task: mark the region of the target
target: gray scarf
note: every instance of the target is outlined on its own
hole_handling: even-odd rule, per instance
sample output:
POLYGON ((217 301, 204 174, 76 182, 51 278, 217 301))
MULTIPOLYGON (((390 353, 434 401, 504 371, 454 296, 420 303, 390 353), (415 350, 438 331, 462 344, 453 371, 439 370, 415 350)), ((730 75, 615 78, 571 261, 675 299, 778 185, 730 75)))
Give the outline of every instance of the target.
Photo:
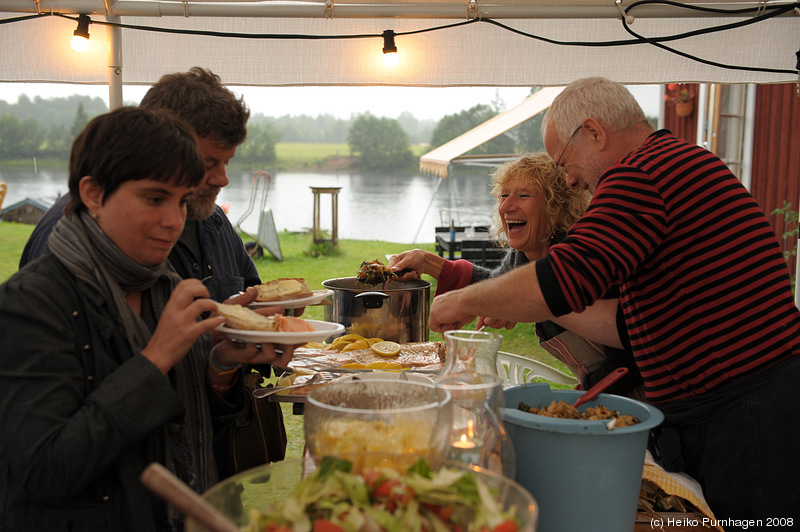
MULTIPOLYGON (((153 268, 140 265, 125 255, 106 235, 86 211, 66 215, 56 225, 47 245, 55 256, 71 273, 97 290, 107 301, 113 317, 123 329, 133 353, 138 354, 147 344, 153 334, 142 318, 136 314, 126 300, 125 292, 140 291, 149 295, 150 311, 155 320, 160 316, 175 286, 181 279, 167 261, 153 268)), ((183 417, 174 419, 164 427, 165 466, 196 491, 202 493, 218 481, 212 449, 212 427, 205 386, 207 343, 205 337, 197 341, 184 359, 173 368, 175 390, 182 399, 185 409, 183 417)), ((175 530, 182 530, 182 517, 170 506, 170 527, 175 530)), ((149 298, 142 297, 143 306, 149 298)))

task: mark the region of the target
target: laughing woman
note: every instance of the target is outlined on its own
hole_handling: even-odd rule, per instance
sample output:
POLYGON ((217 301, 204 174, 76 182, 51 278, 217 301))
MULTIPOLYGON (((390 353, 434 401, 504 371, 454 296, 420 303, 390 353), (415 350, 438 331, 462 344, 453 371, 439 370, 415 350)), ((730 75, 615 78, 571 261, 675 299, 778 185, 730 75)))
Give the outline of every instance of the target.
MULTIPOLYGON (((585 212, 590 200, 588 192, 567 187, 557 167, 546 153, 526 155, 500 166, 492 175, 493 186, 492 193, 496 200, 490 232, 499 245, 510 249, 499 267, 493 270, 475 265, 465 260, 451 261, 432 253, 417 248, 390 257, 389 266, 396 270, 410 269, 415 271, 400 278, 404 280, 416 274, 426 274, 438 279, 436 295, 502 274, 512 269, 544 257, 550 246, 564 240, 568 230, 585 212)), ((611 392, 643 399, 641 379, 631 357, 627 356, 624 350, 597 344, 553 322, 536 323, 536 333, 543 348, 568 366, 584 387, 589 387, 620 365, 628 366, 630 374, 614 385, 611 392)), ((484 325, 495 328, 512 328, 516 324, 505 321, 479 318, 478 326, 484 325)), ((584 326, 575 316, 571 315, 563 320, 562 325, 584 326)))
POLYGON ((93 119, 75 140, 70 157, 69 188, 72 198, 50 239, 48 252, 12 276, 0 289, 0 420, 0 530, 97 531, 183 530, 183 517, 150 494, 138 478, 150 462, 160 462, 199 492, 217 481, 211 446, 212 420, 231 414, 236 407, 216 396, 207 375, 207 331, 220 324, 223 318, 197 319, 216 306, 199 280, 182 281, 165 261, 183 229, 187 200, 204 177, 204 162, 191 129, 165 113, 126 107, 93 119))

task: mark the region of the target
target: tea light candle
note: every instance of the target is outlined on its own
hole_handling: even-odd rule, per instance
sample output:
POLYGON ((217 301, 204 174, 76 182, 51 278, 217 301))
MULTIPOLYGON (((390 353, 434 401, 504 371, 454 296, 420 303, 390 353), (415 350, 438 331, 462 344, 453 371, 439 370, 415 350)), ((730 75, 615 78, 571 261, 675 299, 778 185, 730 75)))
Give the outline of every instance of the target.
POLYGON ((479 463, 483 442, 479 439, 470 437, 463 433, 459 439, 452 443, 448 458, 465 463, 474 465, 479 463))
POLYGON ((466 434, 463 434, 459 440, 457 440, 453 443, 453 447, 465 450, 469 449, 473 449, 477 447, 477 441, 473 438, 468 438, 466 434))

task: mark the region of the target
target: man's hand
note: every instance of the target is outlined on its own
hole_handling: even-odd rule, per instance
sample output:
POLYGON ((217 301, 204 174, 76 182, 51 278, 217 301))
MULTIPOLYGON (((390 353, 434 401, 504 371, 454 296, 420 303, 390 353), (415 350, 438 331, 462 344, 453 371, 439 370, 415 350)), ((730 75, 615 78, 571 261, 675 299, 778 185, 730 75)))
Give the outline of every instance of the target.
POLYGON ((430 315, 430 329, 437 332, 444 332, 448 330, 456 330, 471 322, 477 316, 463 312, 460 307, 459 299, 463 289, 448 292, 434 298, 430 315))
POLYGON ((495 329, 512 329, 516 326, 516 322, 494 318, 483 317, 479 317, 476 324, 476 328, 487 327, 495 329))
POLYGON ((231 297, 222 303, 226 304, 246 306, 254 302, 258 292, 254 287, 250 287, 245 290, 246 291, 231 297))

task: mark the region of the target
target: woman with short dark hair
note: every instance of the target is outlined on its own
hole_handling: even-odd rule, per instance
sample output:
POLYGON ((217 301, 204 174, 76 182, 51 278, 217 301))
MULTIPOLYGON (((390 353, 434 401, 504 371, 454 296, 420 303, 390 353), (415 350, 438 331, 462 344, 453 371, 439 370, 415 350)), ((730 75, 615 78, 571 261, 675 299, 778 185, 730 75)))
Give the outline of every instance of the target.
POLYGON ((71 200, 48 242, 48 251, 0 285, 0 385, 4 391, 0 399, 0 507, 0 530, 134 531, 183 529, 183 516, 150 493, 138 480, 145 466, 158 461, 198 492, 210 488, 217 478, 211 443, 213 420, 233 413, 234 407, 215 396, 208 374, 208 331, 221 323, 222 318, 199 319, 216 306, 199 280, 181 280, 166 261, 184 226, 187 202, 204 176, 204 162, 192 129, 168 113, 137 108, 123 108, 93 119, 76 139, 71 152, 69 184, 71 200))

